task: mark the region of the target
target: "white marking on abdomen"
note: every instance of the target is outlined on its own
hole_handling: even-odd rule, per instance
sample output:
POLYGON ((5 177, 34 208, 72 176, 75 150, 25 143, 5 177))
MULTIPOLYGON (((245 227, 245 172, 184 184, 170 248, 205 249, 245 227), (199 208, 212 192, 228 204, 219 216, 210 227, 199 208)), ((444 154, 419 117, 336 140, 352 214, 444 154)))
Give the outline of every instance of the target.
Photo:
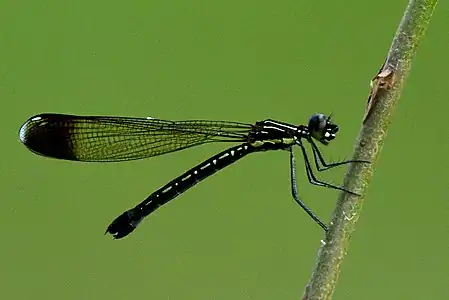
POLYGON ((168 187, 162 191, 162 193, 166 193, 167 192, 173 188, 173 186, 170 186, 168 187))
POLYGON ((230 153, 224 153, 223 155, 218 158, 221 159, 222 159, 230 155, 228 154, 230 153))
POLYGON ((187 175, 180 180, 184 181, 191 177, 192 175, 193 174, 189 174, 187 175))
POLYGON ((207 168, 212 164, 208 163, 205 165, 200 167, 201 170, 203 170, 207 168))

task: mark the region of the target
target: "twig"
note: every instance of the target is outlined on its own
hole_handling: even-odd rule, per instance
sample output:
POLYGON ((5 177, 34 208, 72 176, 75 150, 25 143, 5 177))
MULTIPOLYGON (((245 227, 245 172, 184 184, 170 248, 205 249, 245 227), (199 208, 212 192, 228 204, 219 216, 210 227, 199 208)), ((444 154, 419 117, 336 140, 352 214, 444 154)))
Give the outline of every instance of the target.
MULTIPOLYGON (((345 177, 344 182, 345 188, 363 195, 372 177, 377 159, 383 144, 394 109, 398 101, 419 43, 426 30, 438 0, 410 0, 392 43, 386 61, 372 81, 372 85, 364 120, 358 137, 352 160, 368 160, 372 164, 351 164, 345 177)), ((307 285, 303 296, 303 300, 331 299, 337 282, 342 262, 346 254, 350 238, 353 232, 361 210, 363 198, 346 193, 341 193, 331 220, 329 230, 319 251, 316 265, 310 280, 307 285)))

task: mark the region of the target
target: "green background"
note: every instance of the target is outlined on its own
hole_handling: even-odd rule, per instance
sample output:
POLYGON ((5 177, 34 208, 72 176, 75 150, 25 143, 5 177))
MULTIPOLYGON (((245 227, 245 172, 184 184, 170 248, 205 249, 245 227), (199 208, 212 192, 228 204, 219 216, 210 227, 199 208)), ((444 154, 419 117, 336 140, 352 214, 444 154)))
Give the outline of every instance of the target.
MULTIPOLYGON (((314 112, 334 113, 334 119, 341 127, 340 137, 322 151, 331 160, 349 157, 363 116, 370 80, 383 62, 408 1, 345 2, 319 1, 47 1, 2 1, 0 5, 0 81, 1 117, 0 294, 6 299, 298 299, 310 275, 323 233, 290 198, 288 156, 285 152, 254 154, 211 177, 152 215, 130 237, 117 241, 101 234, 112 219, 182 172, 229 145, 209 145, 147 160, 114 164, 85 164, 46 159, 30 153, 18 140, 18 128, 28 117, 45 111, 89 115, 149 116, 167 119, 223 119, 252 123, 269 117, 293 123, 305 123, 314 112)), ((420 47, 366 197, 364 209, 342 270, 334 299, 447 299, 449 278, 448 124, 449 4, 441 1, 420 47)), ((309 185, 300 165, 299 180, 302 197, 326 221, 331 215, 338 192, 309 185)), ((319 174, 325 180, 341 182, 346 168, 319 174)))

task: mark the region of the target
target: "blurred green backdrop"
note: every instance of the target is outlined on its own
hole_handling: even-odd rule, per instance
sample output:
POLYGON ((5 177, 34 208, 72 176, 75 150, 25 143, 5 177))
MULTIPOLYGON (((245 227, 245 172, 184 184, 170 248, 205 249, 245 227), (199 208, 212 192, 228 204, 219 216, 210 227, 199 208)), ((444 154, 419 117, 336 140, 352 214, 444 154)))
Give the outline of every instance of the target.
MULTIPOLYGON (((18 141, 18 128, 28 117, 43 112, 137 116, 149 116, 170 119, 226 119, 251 123, 268 117, 303 124, 313 112, 333 113, 342 130, 339 138, 323 151, 330 160, 350 156, 366 103, 369 81, 382 63, 408 1, 351 2, 273 1, 7 1, 0 3, 0 98, 2 102, 1 135, 1 279, 1 294, 4 299, 269 299, 299 299, 314 263, 323 233, 290 198, 288 155, 282 152, 251 155, 200 184, 151 216, 128 238, 118 241, 102 235, 109 222, 124 210, 134 206, 150 193, 190 167, 229 145, 210 145, 148 160, 116 164, 84 164, 52 160, 33 155, 18 141)), ((419 50, 369 190, 364 210, 342 271, 334 299, 447 299, 449 288, 448 196, 449 152, 447 78, 449 63, 449 3, 441 1, 419 50)), ((338 192, 310 186, 300 171, 300 192, 315 211, 328 221, 338 192)), ((345 168, 320 175, 327 180, 341 182, 345 168)))

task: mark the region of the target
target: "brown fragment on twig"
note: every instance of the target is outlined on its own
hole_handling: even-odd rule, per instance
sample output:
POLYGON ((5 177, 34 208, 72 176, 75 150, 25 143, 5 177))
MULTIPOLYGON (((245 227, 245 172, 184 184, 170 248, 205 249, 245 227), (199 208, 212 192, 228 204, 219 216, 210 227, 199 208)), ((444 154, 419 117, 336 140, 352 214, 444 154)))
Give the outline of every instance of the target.
POLYGON ((370 86, 370 93, 368 99, 364 117, 363 124, 365 124, 368 119, 371 115, 374 108, 378 101, 380 95, 387 91, 391 89, 395 81, 394 70, 390 65, 385 66, 385 62, 381 67, 376 75, 371 79, 370 86))

